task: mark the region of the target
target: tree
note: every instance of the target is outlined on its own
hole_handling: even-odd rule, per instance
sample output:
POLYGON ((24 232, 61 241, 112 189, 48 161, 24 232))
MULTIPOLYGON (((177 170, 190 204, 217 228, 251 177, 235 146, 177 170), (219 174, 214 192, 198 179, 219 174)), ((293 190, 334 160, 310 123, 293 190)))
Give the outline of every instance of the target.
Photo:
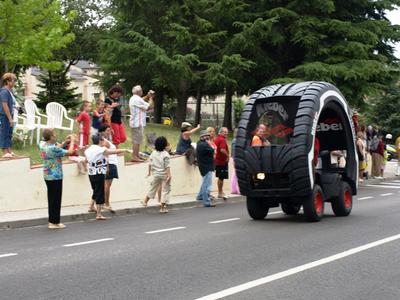
MULTIPOLYGON (((394 9, 396 5, 400 4, 399 0, 363 1, 353 0, 299 1, 293 0, 280 7, 271 7, 267 14, 280 18, 276 25, 284 33, 285 39, 281 44, 286 48, 277 58, 283 70, 280 81, 291 81, 320 80, 330 82, 339 87, 351 104, 362 107, 364 97, 380 91, 397 78, 398 67, 393 52, 393 48, 390 43, 400 40, 400 26, 391 25, 385 16, 386 11, 394 9), (290 52, 298 55, 296 60, 291 63, 286 63, 281 59, 288 56, 290 52)), ((281 4, 288 1, 277 1, 281 4)))
POLYGON ((59 1, 35 0, 26 0, 22 1, 8 0, 4 0, 0 2, 0 28, 2 28, 0 35, 0 60, 1 70, 8 71, 15 71, 16 67, 35 65, 47 68, 56 68, 60 66, 60 63, 52 59, 53 52, 64 47, 73 40, 74 36, 72 33, 68 33, 69 22, 73 16, 69 14, 65 16, 61 15, 59 1))
POLYGON ((100 0, 60 0, 61 4, 61 13, 65 18, 69 15, 77 15, 74 19, 70 20, 70 30, 74 36, 74 40, 65 47, 54 52, 54 59, 60 62, 59 69, 42 69, 43 74, 40 78, 42 85, 39 86, 45 90, 38 94, 39 106, 43 108, 50 102, 57 102, 63 105, 67 108, 74 108, 79 104, 79 100, 74 93, 75 88, 70 88, 71 79, 68 76, 69 69, 80 60, 96 60, 98 53, 97 41, 99 37, 104 29, 105 24, 100 22, 106 17, 103 15, 104 10, 100 0))
POLYGON ((368 100, 368 105, 366 109, 366 118, 368 123, 378 125, 378 126, 382 132, 387 132, 397 136, 400 132, 400 113, 399 109, 400 99, 400 88, 398 84, 389 86, 384 92, 368 100))
POLYGON ((78 88, 70 88, 71 79, 68 76, 63 68, 53 71, 49 71, 40 76, 39 79, 42 83, 38 86, 44 90, 40 92, 37 95, 38 100, 37 104, 39 108, 44 109, 48 103, 53 102, 57 102, 63 105, 67 109, 71 109, 75 108, 79 104, 79 100, 77 96, 73 92, 78 88))

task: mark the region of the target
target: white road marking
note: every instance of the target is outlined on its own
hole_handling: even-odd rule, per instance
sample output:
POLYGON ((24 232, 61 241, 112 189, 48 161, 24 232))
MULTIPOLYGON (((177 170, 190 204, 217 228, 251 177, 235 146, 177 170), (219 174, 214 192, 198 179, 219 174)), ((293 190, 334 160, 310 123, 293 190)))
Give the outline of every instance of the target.
POLYGON ((379 184, 383 185, 387 185, 400 186, 400 182, 395 183, 397 182, 383 182, 379 184))
POLYGON ((387 243, 395 241, 400 239, 400 233, 386 238, 344 251, 322 259, 318 260, 305 264, 271 275, 252 281, 245 283, 220 291, 197 299, 198 300, 214 300, 219 299, 242 292, 246 290, 266 284, 301 272, 318 267, 319 266, 330 263, 334 261, 339 260, 344 258, 367 250, 387 243))
POLYGON ((372 187, 387 188, 400 189, 400 186, 386 185, 364 185, 364 187, 372 187))
POLYGON ((364 197, 358 198, 359 201, 370 199, 375 198, 371 196, 368 196, 364 197))
POLYGON ((185 227, 173 227, 175 228, 170 228, 158 230, 150 231, 144 233, 148 234, 159 233, 164 232, 178 230, 187 228, 185 227))
POLYGON ((233 221, 240 220, 240 218, 229 218, 231 219, 227 219, 214 221, 208 222, 211 224, 215 224, 227 222, 233 221))
POLYGON ((394 194, 392 193, 386 193, 385 194, 381 194, 379 195, 384 197, 385 196, 389 196, 394 194))
POLYGON ((69 244, 63 245, 63 247, 72 247, 77 246, 90 244, 103 242, 107 241, 111 241, 115 239, 113 238, 106 238, 102 239, 94 240, 82 242, 69 244))
POLYGON ((12 256, 16 256, 19 254, 15 253, 6 253, 8 254, 4 254, 0 255, 0 258, 11 257, 12 256))

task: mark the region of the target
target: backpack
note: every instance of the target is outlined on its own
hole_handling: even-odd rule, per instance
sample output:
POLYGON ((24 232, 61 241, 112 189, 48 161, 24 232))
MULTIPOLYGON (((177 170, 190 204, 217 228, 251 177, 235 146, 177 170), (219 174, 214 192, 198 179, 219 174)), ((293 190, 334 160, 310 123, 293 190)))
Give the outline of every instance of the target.
POLYGON ((378 137, 374 136, 372 140, 371 139, 370 148, 369 150, 372 151, 376 151, 378 149, 379 141, 378 137))

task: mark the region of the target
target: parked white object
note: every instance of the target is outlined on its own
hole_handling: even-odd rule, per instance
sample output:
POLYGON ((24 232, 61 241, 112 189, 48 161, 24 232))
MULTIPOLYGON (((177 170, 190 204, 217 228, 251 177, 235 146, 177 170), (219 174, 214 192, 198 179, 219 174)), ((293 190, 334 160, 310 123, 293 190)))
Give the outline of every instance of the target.
POLYGON ((66 109, 63 105, 60 104, 55 102, 51 102, 46 105, 46 113, 48 117, 48 124, 47 122, 48 127, 57 129, 66 130, 73 132, 74 120, 68 117, 66 109), (68 124, 70 124, 66 126, 63 126, 63 122, 65 118, 66 119, 68 124))
POLYGON ((40 141, 40 129, 48 127, 47 125, 48 121, 48 117, 45 115, 40 113, 35 103, 32 99, 26 99, 24 102, 25 114, 22 115, 26 118, 26 120, 24 126, 24 128, 30 131, 32 131, 31 138, 31 145, 33 142, 33 132, 36 128, 37 137, 36 135, 36 141, 38 145, 40 141), (42 117, 43 118, 47 119, 42 121, 42 117))

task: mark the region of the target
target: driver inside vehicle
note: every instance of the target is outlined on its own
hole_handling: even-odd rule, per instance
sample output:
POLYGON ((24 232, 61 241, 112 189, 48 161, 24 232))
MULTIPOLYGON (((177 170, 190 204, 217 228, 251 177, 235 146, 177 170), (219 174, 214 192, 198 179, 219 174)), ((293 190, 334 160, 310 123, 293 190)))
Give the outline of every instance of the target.
POLYGON ((268 134, 268 129, 267 125, 263 124, 259 124, 256 129, 255 131, 255 135, 253 136, 251 146, 253 147, 270 146, 271 144, 268 140, 267 138, 268 134))

